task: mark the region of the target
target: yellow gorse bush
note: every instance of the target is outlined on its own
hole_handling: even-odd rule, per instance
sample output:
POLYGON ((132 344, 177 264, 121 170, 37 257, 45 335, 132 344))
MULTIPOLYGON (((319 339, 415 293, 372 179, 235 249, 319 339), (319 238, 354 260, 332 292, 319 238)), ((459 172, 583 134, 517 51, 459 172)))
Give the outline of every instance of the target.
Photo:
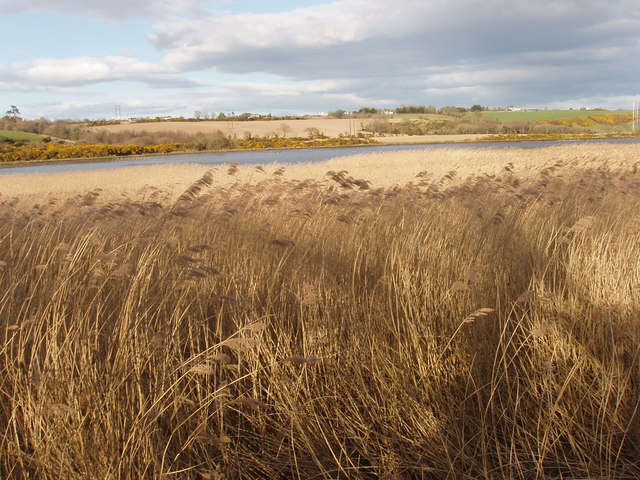
POLYGON ((587 127, 599 125, 619 125, 631 122, 633 118, 631 114, 625 114, 595 114, 587 116, 579 116, 566 118, 539 120, 535 123, 542 124, 560 125, 571 126, 580 126, 587 127))
POLYGON ((18 161, 60 159, 81 158, 91 158, 117 156, 160 154, 188 150, 191 146, 185 143, 165 143, 145 146, 133 145, 71 145, 51 143, 36 145, 8 145, 0 146, 0 160, 5 162, 18 161))
MULTIPOLYGON (((4 145, 0 144, 0 162, 39 160, 82 158, 92 158, 121 156, 163 154, 175 152, 202 150, 206 147, 193 143, 175 142, 146 145, 73 145, 53 143, 44 144, 4 145)), ((217 141, 216 148, 222 150, 239 149, 296 148, 330 146, 339 146, 377 143, 376 140, 351 137, 338 138, 308 139, 300 137, 287 138, 283 137, 276 137, 270 138, 261 137, 253 139, 242 139, 224 138, 217 141)))
POLYGON ((604 138, 626 138, 637 137, 638 133, 634 132, 609 134, 593 133, 581 133, 577 134, 555 133, 534 133, 520 134, 516 133, 498 134, 491 134, 477 140, 482 141, 511 141, 534 140, 581 140, 604 138))

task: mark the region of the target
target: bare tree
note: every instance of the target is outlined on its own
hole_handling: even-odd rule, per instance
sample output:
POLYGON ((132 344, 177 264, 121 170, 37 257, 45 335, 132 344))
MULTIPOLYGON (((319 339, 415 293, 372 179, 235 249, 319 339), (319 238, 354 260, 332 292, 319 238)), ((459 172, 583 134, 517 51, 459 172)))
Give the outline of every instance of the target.
POLYGON ((307 132, 308 138, 311 139, 321 138, 324 136, 317 127, 309 127, 305 129, 305 132, 307 132))
POLYGON ((280 130, 282 131, 284 139, 285 138, 286 138, 288 134, 292 132, 292 127, 286 123, 282 123, 280 126, 280 130))

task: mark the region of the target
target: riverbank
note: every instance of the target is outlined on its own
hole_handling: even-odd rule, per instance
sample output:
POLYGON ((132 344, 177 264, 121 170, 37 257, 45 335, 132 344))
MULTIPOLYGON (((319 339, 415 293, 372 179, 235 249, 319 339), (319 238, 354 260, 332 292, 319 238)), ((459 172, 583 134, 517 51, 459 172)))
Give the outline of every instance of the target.
MULTIPOLYGON (((187 150, 148 154, 116 155, 74 158, 56 158, 40 160, 12 161, 6 161, 0 162, 0 173, 5 169, 11 169, 24 167, 64 165, 95 164, 109 162, 129 162, 138 160, 142 161, 149 158, 168 158, 172 156, 199 155, 215 155, 238 152, 260 152, 317 150, 359 147, 368 147, 372 145, 409 146, 459 145, 467 143, 488 144, 521 144, 525 142, 537 142, 542 143, 584 141, 639 139, 640 137, 628 134, 612 135, 566 135, 562 136, 554 135, 496 135, 463 134, 459 135, 396 135, 380 137, 359 143, 353 143, 346 140, 343 144, 321 143, 274 148, 229 148, 209 150, 187 150)), ((332 142, 336 139, 327 139, 332 142)))
MULTIPOLYGON (((315 148, 350 147, 358 147, 378 144, 389 145, 401 145, 455 143, 476 141, 482 138, 486 139, 486 135, 471 134, 469 135, 419 135, 413 136, 399 135, 365 138, 331 138, 310 140, 301 138, 273 138, 261 143, 259 138, 251 141, 239 140, 240 144, 229 148, 205 149, 190 149, 159 151, 151 151, 144 153, 101 155, 67 158, 56 158, 25 160, 5 160, 0 152, 0 169, 24 166, 56 164, 69 164, 87 162, 105 162, 156 156, 229 152, 253 150, 260 151, 315 148), (283 145, 271 147, 271 144, 283 145)), ((140 147, 130 146, 132 152, 149 147, 140 147)), ((109 146, 95 145, 99 150, 109 146)), ((117 149, 129 146, 112 146, 117 149)), ((95 147, 90 145, 83 148, 90 148, 95 147)), ((73 146, 64 148, 78 148, 73 146)))
POLYGON ((487 137, 487 134, 462 134, 440 135, 398 135, 380 136, 372 137, 377 141, 384 144, 420 144, 443 143, 473 142, 487 137))
POLYGON ((564 159, 571 168, 584 167, 584 158, 589 158, 589 164, 618 162, 631 165, 636 160, 638 148, 634 145, 600 143, 587 145, 575 144, 522 149, 515 145, 498 148, 456 148, 418 149, 342 155, 323 161, 292 164, 279 162, 261 162, 257 156, 254 162, 233 165, 233 173, 229 175, 233 157, 226 164, 210 165, 185 162, 153 165, 130 165, 116 168, 54 173, 14 173, 0 175, 0 195, 26 197, 42 195, 69 195, 74 192, 101 189, 103 197, 116 197, 122 194, 132 196, 150 186, 173 195, 182 193, 198 177, 209 171, 214 172, 214 187, 226 187, 238 183, 254 185, 279 172, 283 181, 312 180, 316 182, 327 181, 327 171, 347 171, 352 177, 369 181, 371 188, 383 188, 420 182, 426 177, 438 179, 455 170, 456 176, 447 181, 452 184, 464 181, 468 176, 496 175, 508 165, 520 175, 527 175, 551 168, 560 159, 564 159))
POLYGON ((30 166, 65 164, 95 163, 102 162, 114 162, 124 160, 131 160, 147 158, 151 156, 170 156, 194 154, 209 154, 237 152, 250 150, 257 151, 293 150, 327 148, 360 147, 378 144, 389 145, 421 145, 471 142, 487 136, 475 134, 471 135, 433 135, 411 136, 402 135, 372 138, 366 143, 347 145, 321 145, 299 146, 295 147, 239 149, 197 150, 174 151, 170 152, 138 155, 116 155, 93 157, 36 160, 14 161, 0 162, 0 169, 30 166))

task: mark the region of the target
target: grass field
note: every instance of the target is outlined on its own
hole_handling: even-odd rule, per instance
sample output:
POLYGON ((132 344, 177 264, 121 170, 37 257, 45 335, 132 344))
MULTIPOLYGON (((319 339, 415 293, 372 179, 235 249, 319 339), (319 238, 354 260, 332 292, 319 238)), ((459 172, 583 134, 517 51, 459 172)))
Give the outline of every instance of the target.
POLYGON ((535 122, 539 120, 547 120, 588 116, 596 114, 608 113, 615 114, 632 114, 631 110, 601 111, 587 110, 589 111, 571 110, 540 110, 536 111, 487 111, 482 113, 485 115, 503 122, 514 121, 524 121, 535 122))
MULTIPOLYGON (((337 119, 321 117, 302 120, 270 121, 263 120, 238 122, 224 121, 126 123, 91 128, 95 132, 103 131, 112 134, 129 134, 132 138, 145 132, 161 135, 166 132, 178 133, 187 135, 202 134, 215 134, 219 132, 225 136, 241 138, 270 136, 306 137, 312 132, 321 133, 329 137, 337 137, 341 135, 356 135, 361 132, 367 133, 365 127, 372 122, 383 120, 393 124, 409 120, 426 119, 432 121, 449 120, 459 123, 464 120, 437 114, 404 114, 374 118, 337 119)), ((593 111, 548 110, 546 111, 496 112, 483 112, 485 116, 507 123, 514 121, 536 122, 540 120, 560 119, 591 116, 595 114, 611 113, 615 114, 630 113, 629 111, 617 111, 613 112, 593 111)), ((386 143, 400 143, 408 140, 412 142, 425 141, 440 141, 427 134, 424 139, 418 139, 418 135, 397 135, 377 138, 384 138, 386 143)), ((630 125, 616 125, 594 124, 588 127, 592 131, 605 133, 617 131, 630 131, 630 125)), ((459 132, 453 128, 451 133, 466 133, 459 132)), ((481 133, 487 130, 480 128, 481 133)))
POLYGON ((92 173, 0 176, 0 423, 0 477, 16 479, 156 478, 207 479, 631 479, 640 477, 640 265, 635 261, 640 244, 640 167, 635 146, 579 145, 538 149, 446 150, 354 156, 311 165, 137 167, 92 173))
POLYGON ((25 132, 6 130, 0 130, 0 140, 4 139, 3 138, 12 140, 30 142, 41 142, 45 137, 38 135, 25 132))

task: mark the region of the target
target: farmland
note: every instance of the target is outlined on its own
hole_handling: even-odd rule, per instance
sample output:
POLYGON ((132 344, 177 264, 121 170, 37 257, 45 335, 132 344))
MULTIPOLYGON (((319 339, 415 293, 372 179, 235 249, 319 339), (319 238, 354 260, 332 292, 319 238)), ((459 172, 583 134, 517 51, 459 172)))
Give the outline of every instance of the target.
POLYGON ((521 111, 488 111, 483 114, 501 121, 507 121, 514 120, 534 122, 540 120, 547 120, 581 117, 604 113, 611 114, 631 114, 631 110, 602 111, 592 110, 523 110, 521 111))
POLYGON ((526 122, 535 123, 541 125, 561 125, 585 127, 595 132, 630 132, 632 128, 631 122, 632 118, 632 112, 628 110, 607 111, 593 110, 537 110, 532 111, 492 112, 484 112, 484 115, 502 122, 526 122))
POLYGON ((0 130, 0 141, 3 141, 5 139, 16 141, 25 142, 41 142, 45 137, 39 135, 33 134, 26 132, 7 130, 0 130))
POLYGON ((340 136, 372 136, 377 140, 387 143, 456 141, 473 140, 488 134, 533 134, 537 133, 567 135, 631 132, 631 115, 629 111, 579 111, 565 110, 498 112, 490 111, 471 113, 463 113, 449 107, 448 114, 402 114, 357 116, 339 119, 323 117, 281 121, 277 120, 235 121, 158 122, 125 123, 95 127, 92 131, 114 136, 119 135, 131 138, 141 135, 156 135, 164 138, 171 132, 178 132, 184 135, 205 135, 216 134, 236 138, 267 137, 306 137, 310 135, 321 135, 334 138, 340 136))
POLYGON ((640 173, 635 145, 588 145, 537 149, 444 150, 352 156, 319 164, 137 167, 87 173, 0 176, 0 358, 1 436, 0 475, 4 478, 80 479, 153 478, 409 478, 424 479, 637 478, 640 474, 640 268, 634 259, 640 246, 640 173))
MULTIPOLYGON (((288 120, 284 121, 274 120, 241 121, 157 122, 125 123, 96 127, 91 127, 94 132, 103 131, 110 135, 126 134, 134 139, 136 135, 153 134, 160 136, 165 135, 169 132, 174 132, 186 135, 209 135, 218 134, 238 138, 271 138, 275 137, 304 138, 315 135, 324 136, 331 138, 354 136, 365 133, 371 135, 365 128, 372 122, 372 118, 352 118, 336 119, 323 117, 300 120, 288 120)), ((422 142, 439 142, 472 140, 481 136, 477 134, 468 135, 422 135, 422 142)), ((376 136, 375 140, 387 143, 400 143, 414 141, 418 138, 410 138, 406 135, 394 135, 392 136, 376 136)), ((409 115, 401 115, 391 118, 382 118, 391 123, 399 123, 413 116, 409 115)), ((442 115, 426 116, 431 120, 442 120, 449 117, 442 115)), ((415 118, 422 118, 426 115, 420 115, 415 118)))
POLYGON ((241 149, 296 148, 351 145, 373 143, 433 143, 481 140, 502 140, 586 138, 596 136, 632 136, 631 113, 620 111, 610 112, 601 110, 585 111, 469 112, 461 108, 445 107, 438 113, 405 113, 392 115, 379 113, 352 113, 339 118, 327 116, 299 118, 278 118, 246 120, 251 115, 245 114, 216 121, 197 119, 140 119, 129 121, 108 121, 76 122, 60 120, 53 122, 43 119, 32 121, 5 117, 0 120, 0 125, 12 130, 1 130, 0 139, 0 162, 80 158, 102 158, 112 156, 142 155, 183 151, 208 151, 241 149))
POLYGON ((305 137, 309 136, 309 129, 316 129, 320 133, 330 137, 337 137, 341 134, 348 134, 354 130, 353 120, 347 119, 336 119, 323 117, 301 120, 218 121, 181 122, 169 121, 165 122, 135 123, 125 123, 93 127, 96 130, 103 130, 110 133, 125 131, 138 132, 149 132, 154 133, 170 131, 179 131, 187 134, 210 133, 215 133, 220 130, 226 135, 235 135, 240 138, 250 135, 254 137, 276 136, 305 137))

